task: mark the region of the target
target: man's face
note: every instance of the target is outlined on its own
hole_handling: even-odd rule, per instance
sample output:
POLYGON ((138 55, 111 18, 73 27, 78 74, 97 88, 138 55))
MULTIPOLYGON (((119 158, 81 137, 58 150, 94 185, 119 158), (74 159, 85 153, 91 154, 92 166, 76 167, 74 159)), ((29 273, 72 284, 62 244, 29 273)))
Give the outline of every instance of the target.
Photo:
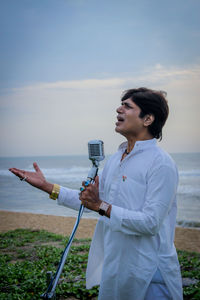
POLYGON ((137 137, 139 133, 143 130, 144 130, 144 119, 139 117, 141 110, 130 98, 123 101, 120 107, 116 110, 118 114, 117 116, 117 120, 116 124, 115 131, 125 136, 126 137, 128 137, 132 136, 137 137))

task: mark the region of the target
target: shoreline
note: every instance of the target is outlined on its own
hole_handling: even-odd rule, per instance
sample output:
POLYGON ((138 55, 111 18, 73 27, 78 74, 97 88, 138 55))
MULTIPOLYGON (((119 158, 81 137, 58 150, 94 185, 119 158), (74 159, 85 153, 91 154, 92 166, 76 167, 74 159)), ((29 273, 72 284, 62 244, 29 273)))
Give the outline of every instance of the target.
MULTIPOLYGON (((42 210, 41 211, 39 210, 35 211, 27 209, 14 209, 0 208, 0 212, 4 212, 21 213, 28 213, 36 215, 46 215, 51 216, 64 217, 66 218, 71 217, 76 219, 78 215, 78 210, 76 211, 72 209, 68 209, 70 210, 70 214, 69 212, 61 214, 59 212, 59 214, 54 211, 55 212, 47 212, 47 213, 42 210), (71 213, 71 211, 73 212, 75 213, 71 213)), ((176 223, 176 227, 181 228, 191 229, 195 229, 200 230, 200 221, 189 221, 177 220, 176 223)), ((92 212, 88 213, 84 213, 82 216, 82 219, 93 219, 98 221, 99 217, 98 213, 92 212)))
MULTIPOLYGON (((58 234, 66 236, 71 234, 74 225, 77 217, 69 217, 50 215, 39 214, 23 212, 17 212, 2 210, 0 210, 0 231, 1 233, 16 229, 23 228, 37 230, 41 230, 41 229, 58 234)), ((184 250, 192 252, 196 252, 200 253, 200 232, 199 228, 188 228, 177 226, 175 233, 175 245, 178 250, 184 250)), ((76 233, 76 238, 92 238, 96 224, 99 219, 86 218, 82 218, 76 233)))
MULTIPOLYGON (((69 208, 67 209, 71 211, 69 212, 68 210, 67 213, 58 213, 54 211, 47 212, 47 213, 42 210, 32 211, 34 210, 24 209, 8 209, 0 208, 0 212, 4 212, 21 213, 30 213, 30 214, 54 216, 61 217, 70 217, 77 218, 78 214, 78 210, 74 210, 69 208)), ((83 213, 82 218, 85 219, 93 219, 98 220, 99 216, 98 213, 92 212, 88 213, 83 213)), ((200 227, 199 228, 200 230, 200 227)))

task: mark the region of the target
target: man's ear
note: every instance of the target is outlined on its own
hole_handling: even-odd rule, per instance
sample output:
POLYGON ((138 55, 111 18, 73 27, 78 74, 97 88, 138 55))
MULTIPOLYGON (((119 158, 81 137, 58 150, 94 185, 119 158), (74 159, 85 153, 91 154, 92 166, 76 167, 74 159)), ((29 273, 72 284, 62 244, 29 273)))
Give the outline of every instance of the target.
POLYGON ((154 121, 155 119, 154 115, 150 114, 148 114, 144 116, 144 126, 147 127, 151 125, 154 121))

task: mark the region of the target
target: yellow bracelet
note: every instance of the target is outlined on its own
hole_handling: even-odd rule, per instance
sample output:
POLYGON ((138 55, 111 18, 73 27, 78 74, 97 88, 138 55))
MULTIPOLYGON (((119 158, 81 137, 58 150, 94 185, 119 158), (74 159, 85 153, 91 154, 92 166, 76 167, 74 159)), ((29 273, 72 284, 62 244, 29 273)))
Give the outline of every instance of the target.
POLYGON ((49 199, 50 197, 51 199, 56 200, 58 198, 60 190, 60 186, 58 184, 54 184, 53 187, 52 193, 49 195, 49 199))

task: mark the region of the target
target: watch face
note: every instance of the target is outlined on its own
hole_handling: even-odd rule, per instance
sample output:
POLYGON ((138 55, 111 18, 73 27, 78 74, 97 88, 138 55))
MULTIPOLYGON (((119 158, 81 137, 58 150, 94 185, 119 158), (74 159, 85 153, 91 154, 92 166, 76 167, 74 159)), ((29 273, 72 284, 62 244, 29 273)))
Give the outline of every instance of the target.
POLYGON ((99 214, 103 216, 103 214, 104 216, 107 211, 109 207, 109 204, 108 204, 104 202, 102 202, 99 209, 99 214))

